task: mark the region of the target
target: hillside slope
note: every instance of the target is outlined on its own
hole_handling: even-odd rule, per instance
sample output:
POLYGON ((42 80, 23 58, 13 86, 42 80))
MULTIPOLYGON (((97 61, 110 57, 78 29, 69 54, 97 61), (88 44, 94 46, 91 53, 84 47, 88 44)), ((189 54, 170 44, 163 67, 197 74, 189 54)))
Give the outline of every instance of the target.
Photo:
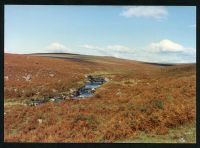
POLYGON ((184 64, 169 66, 144 63, 130 60, 126 60, 109 57, 86 56, 82 55, 58 54, 25 55, 5 54, 4 77, 4 91, 5 95, 4 112, 4 141, 11 141, 53 142, 114 142, 136 137, 142 132, 153 135, 167 135, 170 129, 189 123, 194 123, 196 119, 196 64, 184 64), (109 79, 109 81, 100 87, 91 98, 79 100, 68 100, 57 103, 51 102, 33 107, 23 105, 24 101, 44 96, 50 97, 63 92, 78 88, 83 85, 86 75, 100 75, 109 79))

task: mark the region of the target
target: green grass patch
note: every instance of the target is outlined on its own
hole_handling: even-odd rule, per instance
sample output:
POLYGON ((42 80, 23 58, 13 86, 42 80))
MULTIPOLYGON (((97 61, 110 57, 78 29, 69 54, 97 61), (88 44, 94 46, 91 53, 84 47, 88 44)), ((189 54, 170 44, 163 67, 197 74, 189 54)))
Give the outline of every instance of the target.
POLYGON ((174 99, 174 97, 172 96, 168 96, 166 97, 167 101, 172 102, 174 99))
POLYGON ((169 130, 168 134, 164 135, 154 135, 148 134, 144 132, 140 132, 136 138, 132 138, 120 140, 114 141, 117 143, 196 143, 196 126, 195 122, 191 123, 187 123, 183 125, 179 126, 178 127, 169 129, 169 130))
POLYGON ((164 108, 164 102, 161 100, 154 100, 153 103, 153 105, 155 108, 162 109, 164 108))
POLYGON ((71 108, 74 109, 85 109, 86 106, 82 104, 74 104, 76 105, 72 105, 71 108))

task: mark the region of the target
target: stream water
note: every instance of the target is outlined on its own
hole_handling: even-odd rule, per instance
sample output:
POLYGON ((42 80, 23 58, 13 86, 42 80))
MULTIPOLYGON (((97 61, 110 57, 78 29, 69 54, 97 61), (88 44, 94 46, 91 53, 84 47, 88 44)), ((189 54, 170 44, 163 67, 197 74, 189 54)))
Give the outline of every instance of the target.
POLYGON ((99 87, 106 82, 104 78, 96 77, 98 78, 88 77, 89 81, 89 82, 84 85, 86 86, 81 87, 83 88, 78 89, 76 96, 73 97, 76 98, 82 98, 89 97, 93 95, 96 89, 97 88, 99 87))
MULTIPOLYGON (((87 77, 87 81, 85 85, 74 92, 69 96, 67 96, 69 100, 70 99, 81 99, 93 96, 95 92, 95 90, 105 83, 106 82, 105 78, 99 76, 95 76, 95 77, 90 75, 87 77)), ((44 98, 32 100, 31 99, 31 103, 28 105, 34 106, 42 104, 50 101, 55 102, 59 102, 66 99, 66 96, 55 96, 55 97, 44 99, 44 98)))

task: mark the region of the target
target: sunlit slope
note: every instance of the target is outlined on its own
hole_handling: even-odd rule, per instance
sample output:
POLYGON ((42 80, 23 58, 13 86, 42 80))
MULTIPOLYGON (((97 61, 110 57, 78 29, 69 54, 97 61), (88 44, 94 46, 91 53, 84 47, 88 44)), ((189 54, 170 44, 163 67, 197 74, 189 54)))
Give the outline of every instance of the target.
MULTIPOLYGON (((196 111, 196 64, 184 64, 169 66, 150 64, 136 61, 126 60, 109 57, 98 57, 79 55, 72 55, 60 54, 61 58, 55 58, 58 54, 50 55, 55 57, 54 58, 32 55, 21 55, 5 54, 5 71, 4 78, 5 84, 4 89, 5 93, 4 114, 4 141, 11 141, 58 142, 109 142, 126 141, 130 140, 134 142, 134 138, 140 137, 141 133, 154 136, 161 135, 168 135, 170 131, 174 128, 188 124, 193 126, 189 129, 195 129, 196 111), (78 88, 84 81, 87 74, 100 75, 109 79, 109 81, 101 86, 91 98, 80 100, 68 100, 57 103, 50 102, 35 107, 23 106, 23 100, 45 96, 53 96, 57 94, 68 90, 72 88, 78 88)), ((175 136, 173 141, 181 142, 182 138, 187 142, 195 142, 194 136, 187 138, 187 134, 181 131, 175 136)), ((192 134, 193 136, 195 130, 191 130, 192 134)), ((167 139, 160 141, 169 141, 167 139)))
POLYGON ((78 87, 81 82, 85 79, 85 74, 91 74, 95 73, 100 74, 107 74, 109 78, 109 76, 115 76, 119 75, 124 76, 129 75, 133 77, 137 76, 140 77, 149 77, 148 75, 158 71, 158 67, 150 65, 143 64, 135 61, 119 59, 114 58, 110 57, 102 57, 81 55, 61 54, 43 54, 35 56, 36 55, 23 55, 5 54, 5 71, 4 75, 5 81, 5 98, 15 97, 13 98, 22 97, 28 97, 38 95, 46 95, 50 94, 53 90, 59 92, 66 90, 73 87, 78 87), (48 57, 42 57, 46 55, 48 57))

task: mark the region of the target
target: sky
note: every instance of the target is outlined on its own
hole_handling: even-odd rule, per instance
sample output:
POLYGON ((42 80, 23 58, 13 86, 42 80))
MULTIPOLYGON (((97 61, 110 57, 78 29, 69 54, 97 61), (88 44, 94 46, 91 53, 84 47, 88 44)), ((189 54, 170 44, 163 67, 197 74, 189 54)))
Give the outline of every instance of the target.
POLYGON ((5 21, 4 53, 11 53, 23 54, 34 53, 48 53, 57 52, 82 54, 104 56, 111 56, 119 58, 149 62, 170 63, 196 63, 196 6, 70 6, 56 5, 58 6, 48 5, 44 6, 36 5, 5 5, 5 21))

